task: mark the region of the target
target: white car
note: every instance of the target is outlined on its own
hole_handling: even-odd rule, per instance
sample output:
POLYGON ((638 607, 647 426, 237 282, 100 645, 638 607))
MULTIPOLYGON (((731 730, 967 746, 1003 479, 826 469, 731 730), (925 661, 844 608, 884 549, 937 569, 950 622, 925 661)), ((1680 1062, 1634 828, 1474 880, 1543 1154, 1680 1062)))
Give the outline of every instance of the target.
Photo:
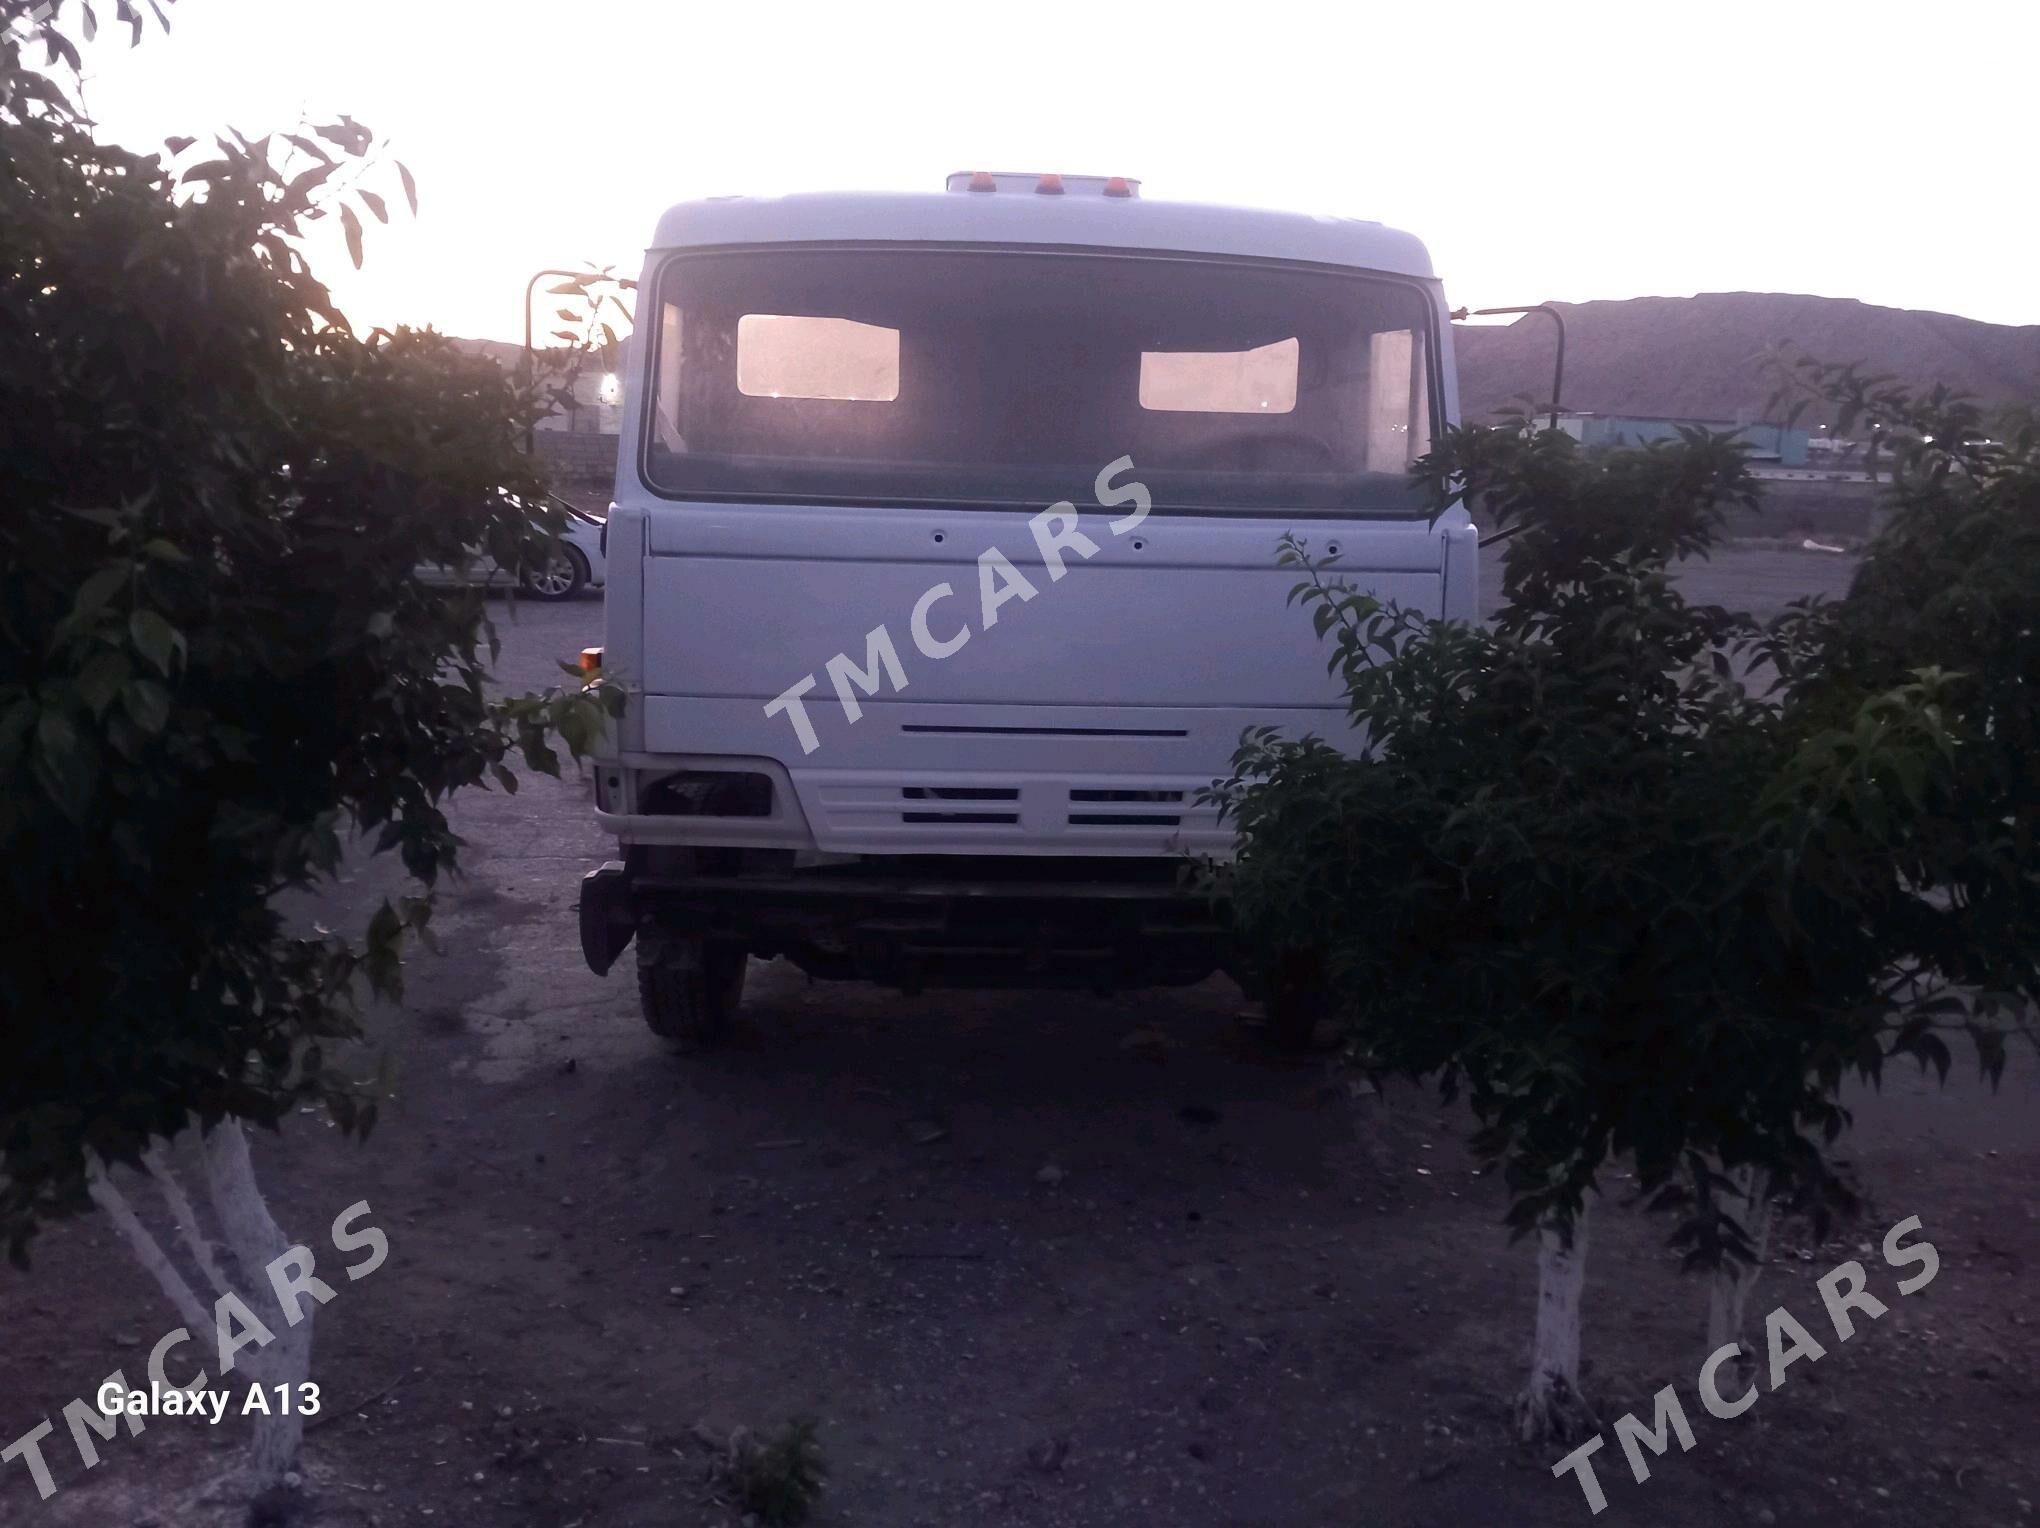
MULTIPOLYGON (((538 600, 557 601, 574 598, 585 590, 602 589, 606 583, 606 520, 593 513, 570 506, 558 554, 544 565, 527 568, 515 581, 523 593, 538 600)), ((487 555, 477 551, 474 562, 461 572, 433 565, 422 565, 416 570, 419 577, 435 583, 478 581, 491 588, 510 583, 511 575, 487 555)))

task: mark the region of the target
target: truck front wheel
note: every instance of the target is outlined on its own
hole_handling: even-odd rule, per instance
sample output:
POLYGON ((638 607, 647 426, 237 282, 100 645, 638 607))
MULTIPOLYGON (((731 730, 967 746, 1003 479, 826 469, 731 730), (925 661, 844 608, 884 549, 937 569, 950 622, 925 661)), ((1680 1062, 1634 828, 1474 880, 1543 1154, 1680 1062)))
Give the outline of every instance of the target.
POLYGON ((717 1043, 726 1037, 742 999, 747 963, 745 946, 645 928, 636 939, 641 1007, 648 1028, 663 1038, 700 1044, 717 1043))

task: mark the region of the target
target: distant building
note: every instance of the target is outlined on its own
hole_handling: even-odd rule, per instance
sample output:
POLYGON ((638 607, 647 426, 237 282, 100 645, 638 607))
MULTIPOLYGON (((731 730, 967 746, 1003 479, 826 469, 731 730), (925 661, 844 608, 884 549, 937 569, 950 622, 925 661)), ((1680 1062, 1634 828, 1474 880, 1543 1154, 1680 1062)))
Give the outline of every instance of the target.
POLYGON ((1782 423, 1570 412, 1560 413, 1557 426, 1587 446, 1632 446, 1654 441, 1676 440, 1680 428, 1701 428, 1716 433, 1734 433, 1751 447, 1750 461, 1802 467, 1808 459, 1809 431, 1782 423))

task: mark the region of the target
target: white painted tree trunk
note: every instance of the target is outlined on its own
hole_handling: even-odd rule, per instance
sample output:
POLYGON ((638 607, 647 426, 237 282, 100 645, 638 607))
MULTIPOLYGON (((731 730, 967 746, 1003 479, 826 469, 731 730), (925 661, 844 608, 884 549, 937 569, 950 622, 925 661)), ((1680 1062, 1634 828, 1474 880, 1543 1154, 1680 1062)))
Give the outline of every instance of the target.
POLYGON ((303 1416, 295 1409, 299 1385, 308 1379, 315 1304, 303 1299, 300 1323, 290 1325, 267 1275, 267 1267, 292 1246, 272 1217, 256 1181, 245 1131, 237 1121, 224 1121, 206 1136, 203 1144, 207 1192, 240 1269, 243 1296, 274 1334, 273 1341, 258 1350, 246 1350, 238 1363, 248 1364, 251 1379, 269 1386, 272 1405, 277 1401, 275 1386, 289 1386, 290 1412, 255 1413, 250 1464, 257 1490, 277 1485, 297 1461, 303 1437, 303 1416))
POLYGON ((231 1375, 212 1374, 210 1385, 238 1398, 256 1383, 267 1388, 271 1413, 253 1412, 248 1484, 256 1494, 280 1484, 298 1460, 304 1421, 295 1408, 299 1385, 308 1378, 314 1305, 306 1299, 300 1323, 291 1327, 270 1282, 267 1266, 292 1245, 270 1214, 257 1183, 245 1131, 237 1121, 225 1121, 194 1142, 194 1130, 180 1138, 197 1162, 218 1234, 210 1235, 176 1171, 173 1142, 155 1145, 144 1157, 146 1173, 158 1190, 175 1236, 160 1236, 147 1225, 101 1161, 90 1164, 89 1193, 175 1307, 200 1351, 217 1351, 216 1301, 230 1292, 238 1296, 274 1336, 265 1346, 241 1348, 231 1375), (277 1409, 276 1385, 289 1385, 292 1409, 286 1414, 277 1409), (190 1267, 182 1267, 172 1249, 181 1250, 190 1267))
POLYGON ((1584 1200, 1568 1237, 1556 1224, 1541 1225, 1538 1234, 1538 1294, 1530 1376, 1515 1405, 1519 1435, 1526 1440, 1552 1439, 1566 1442, 1585 1436, 1592 1426, 1592 1415, 1582 1395, 1579 1380, 1581 1303, 1588 1243, 1588 1205, 1584 1200))
POLYGON ((1767 1251, 1772 1219, 1769 1176, 1752 1167, 1742 1167, 1729 1174, 1736 1186, 1736 1193, 1721 1196, 1720 1206, 1739 1223, 1754 1249, 1757 1261, 1753 1266, 1725 1260, 1711 1275, 1707 1343, 1710 1354, 1729 1342, 1744 1342, 1748 1297, 1759 1276, 1767 1251))

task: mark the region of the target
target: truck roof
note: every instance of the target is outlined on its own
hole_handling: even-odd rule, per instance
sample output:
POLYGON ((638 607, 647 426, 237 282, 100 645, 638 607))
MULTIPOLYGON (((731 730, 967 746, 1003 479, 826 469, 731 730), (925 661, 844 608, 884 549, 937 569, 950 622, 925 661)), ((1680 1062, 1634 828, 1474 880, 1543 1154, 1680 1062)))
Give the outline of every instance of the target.
POLYGON ((1418 238, 1372 221, 1211 204, 1078 194, 1048 195, 1003 188, 993 192, 859 193, 806 193, 773 197, 718 197, 675 205, 661 217, 651 249, 661 251, 714 246, 918 242, 1163 251, 1297 261, 1428 279, 1433 273, 1428 253, 1418 238))

